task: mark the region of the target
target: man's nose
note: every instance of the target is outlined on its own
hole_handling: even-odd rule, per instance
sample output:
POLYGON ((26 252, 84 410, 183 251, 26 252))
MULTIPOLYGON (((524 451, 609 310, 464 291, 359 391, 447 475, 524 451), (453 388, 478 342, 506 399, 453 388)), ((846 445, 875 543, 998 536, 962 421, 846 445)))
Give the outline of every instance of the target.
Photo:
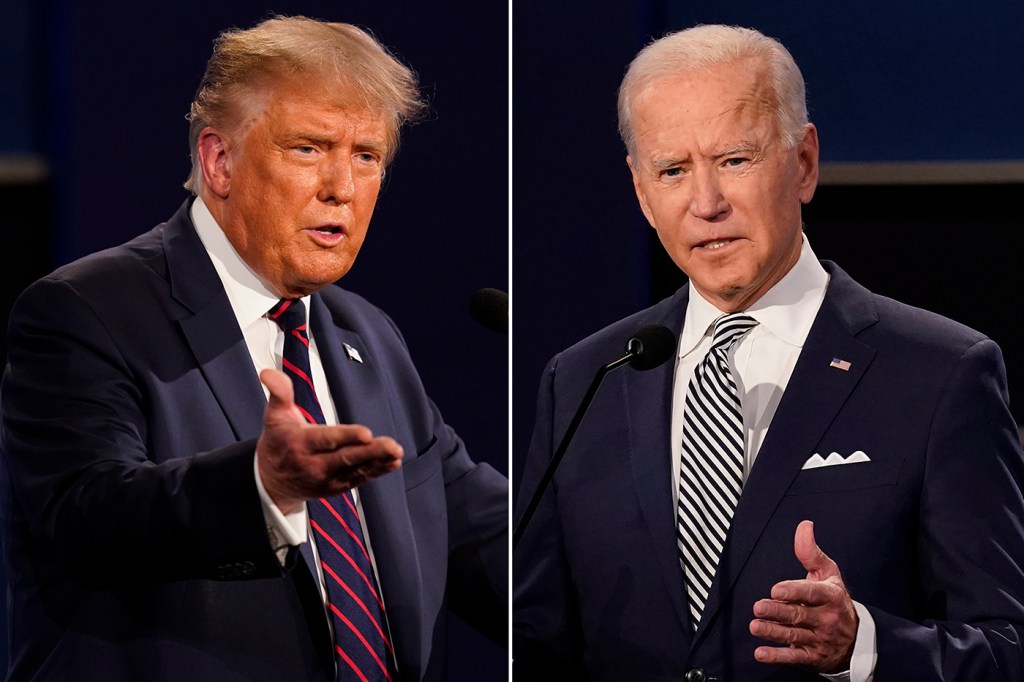
POLYGON ((714 220, 728 211, 729 205, 724 196, 719 178, 714 169, 695 171, 693 178, 693 187, 690 205, 690 212, 696 217, 706 220, 714 220))
POLYGON ((352 159, 347 156, 331 159, 323 165, 320 177, 320 189, 318 193, 318 198, 322 203, 345 204, 352 201, 355 191, 352 163, 352 159))

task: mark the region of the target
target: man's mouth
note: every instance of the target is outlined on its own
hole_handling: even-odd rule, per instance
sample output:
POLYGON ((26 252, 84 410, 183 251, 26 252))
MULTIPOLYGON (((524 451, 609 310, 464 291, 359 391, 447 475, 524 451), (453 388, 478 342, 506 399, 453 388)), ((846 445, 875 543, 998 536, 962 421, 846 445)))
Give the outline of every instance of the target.
POLYGON ((726 239, 720 239, 704 242, 697 245, 700 248, 711 250, 716 250, 724 247, 734 242, 736 240, 730 238, 726 239))
POLYGON ((344 224, 324 224, 318 226, 307 228, 307 232, 313 240, 316 245, 322 248, 332 248, 340 244, 346 240, 347 236, 347 231, 344 224))
POLYGON ((316 232, 326 235, 332 235, 337 234, 345 232, 342 227, 338 225, 324 225, 312 229, 316 232))

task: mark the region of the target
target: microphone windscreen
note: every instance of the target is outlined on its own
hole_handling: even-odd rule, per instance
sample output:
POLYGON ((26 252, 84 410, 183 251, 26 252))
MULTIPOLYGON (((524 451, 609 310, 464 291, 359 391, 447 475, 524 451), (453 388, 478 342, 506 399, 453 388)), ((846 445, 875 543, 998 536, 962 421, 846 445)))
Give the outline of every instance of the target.
POLYGON ((659 325, 651 325, 643 328, 631 337, 627 344, 627 351, 633 354, 630 365, 638 370, 648 370, 659 366, 671 358, 676 348, 676 337, 667 327, 659 325))
POLYGON ((469 310, 472 318, 480 324, 494 331, 508 334, 508 293, 494 288, 484 288, 472 293, 469 302, 469 310))

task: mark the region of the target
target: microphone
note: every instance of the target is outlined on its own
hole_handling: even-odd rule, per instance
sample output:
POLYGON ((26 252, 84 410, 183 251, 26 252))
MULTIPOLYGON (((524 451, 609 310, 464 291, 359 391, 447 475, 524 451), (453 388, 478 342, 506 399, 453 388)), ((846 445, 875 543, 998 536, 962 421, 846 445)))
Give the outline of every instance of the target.
POLYGON ((640 371, 645 371, 661 365, 671 357, 676 348, 676 336, 667 328, 660 325, 653 325, 641 328, 627 343, 627 355, 631 356, 628 361, 631 366, 640 371))
POLYGON ((480 324, 496 332, 507 334, 508 330, 508 294, 498 289, 492 288, 483 288, 473 293, 469 300, 469 310, 473 319, 480 324))
POLYGON ((601 383, 607 373, 628 363, 639 371, 649 370, 664 364, 673 354, 676 348, 676 336, 667 328, 660 325, 651 325, 641 329, 628 339, 626 346, 626 354, 601 367, 596 373, 594 378, 545 471, 522 516, 513 531, 513 551, 524 532, 554 474, 585 414, 594 398, 601 383))

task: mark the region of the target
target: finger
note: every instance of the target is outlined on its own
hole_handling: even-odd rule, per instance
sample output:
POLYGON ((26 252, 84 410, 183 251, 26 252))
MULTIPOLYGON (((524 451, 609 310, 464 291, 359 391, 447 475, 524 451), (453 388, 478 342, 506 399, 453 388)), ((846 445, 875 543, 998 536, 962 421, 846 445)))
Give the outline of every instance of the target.
POLYGON ((797 527, 794 539, 794 553, 802 565, 808 572, 808 577, 813 579, 822 580, 834 575, 839 575, 838 567, 820 548, 816 543, 812 521, 804 520, 797 527))
POLYGON ((839 585, 831 581, 823 581, 811 579, 797 580, 782 581, 773 586, 770 596, 774 600, 781 602, 798 603, 813 606, 820 606, 841 600, 845 592, 839 585))
POLYGON ((375 443, 364 446, 358 446, 336 456, 336 460, 326 467, 326 473, 328 478, 334 486, 344 489, 355 487, 372 479, 395 470, 401 466, 402 457, 400 450, 397 455, 391 450, 384 451, 378 450, 375 443))
POLYGON ((760 619, 753 619, 749 625, 749 632, 756 637, 780 644, 799 647, 814 643, 814 633, 806 628, 791 626, 760 619))
POLYGON ((401 466, 402 458, 388 454, 374 457, 368 457, 355 467, 355 477, 359 478, 359 480, 352 485, 358 485, 365 481, 395 470, 401 466))
POLYGON ((294 388, 291 380, 287 375, 280 371, 275 369, 265 369, 260 374, 260 380, 267 388, 269 392, 269 405, 274 408, 290 408, 294 403, 294 388))
POLYGON ((290 421, 304 424, 308 423, 302 412, 294 403, 294 389, 291 379, 281 371, 274 369, 265 369, 260 374, 260 378, 269 391, 268 405, 264 415, 264 422, 268 424, 281 420, 290 421))
POLYGON ((314 456, 322 458, 325 470, 332 476, 343 475, 348 471, 359 468, 392 468, 401 462, 403 451, 400 445, 389 437, 374 438, 370 443, 346 446, 332 452, 314 456))
POLYGON ((754 605, 753 614, 759 620, 777 623, 784 626, 797 627, 816 633, 827 632, 839 621, 839 610, 827 608, 820 608, 803 604, 780 602, 772 600, 761 600, 754 605))
POLYGON ((343 424, 341 425, 316 425, 306 430, 303 434, 305 441, 305 448, 311 453, 323 453, 341 449, 346 447, 369 444, 374 440, 371 430, 365 426, 352 424, 343 424))
POLYGON ((813 627, 817 621, 815 610, 802 604, 785 602, 766 599, 762 599, 755 603, 753 610, 754 615, 759 619, 776 622, 786 625, 797 625, 805 627, 813 627))
POLYGON ((802 649, 787 647, 761 646, 755 649, 754 654, 756 660, 763 663, 774 664, 803 665, 812 665, 815 659, 810 653, 802 649))

